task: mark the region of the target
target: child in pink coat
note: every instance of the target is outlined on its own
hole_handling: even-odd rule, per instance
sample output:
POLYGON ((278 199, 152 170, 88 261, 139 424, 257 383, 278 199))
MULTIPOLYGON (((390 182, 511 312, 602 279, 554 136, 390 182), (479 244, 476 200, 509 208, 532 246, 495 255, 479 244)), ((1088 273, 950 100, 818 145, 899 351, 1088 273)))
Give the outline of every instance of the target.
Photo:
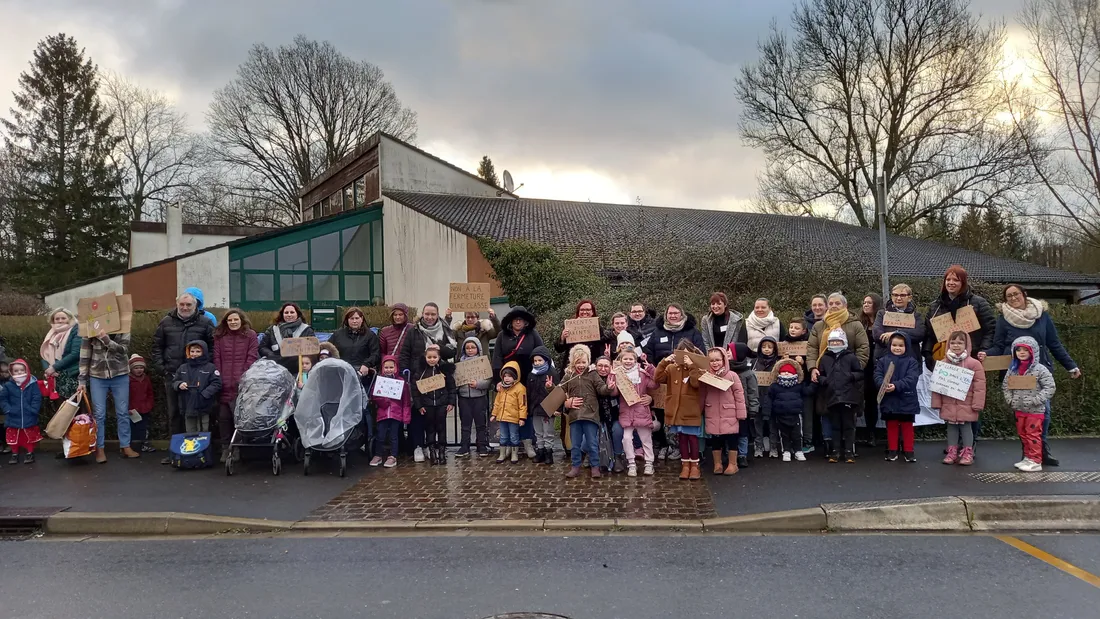
POLYGON ((649 365, 643 369, 638 363, 638 357, 634 347, 623 347, 617 358, 641 400, 631 406, 620 394, 614 373, 608 376, 607 384, 613 396, 620 395, 619 410, 619 423, 623 430, 622 444, 628 468, 626 473, 630 477, 637 477, 637 471, 634 446, 634 433, 636 432, 642 444, 644 459, 643 475, 650 476, 654 474, 654 455, 652 438, 653 430, 653 414, 650 407, 652 400, 650 393, 658 391, 659 385, 654 381, 655 366, 649 365))
POLYGON ((957 463, 966 466, 972 465, 974 461, 974 435, 971 423, 978 421, 980 411, 984 408, 986 396, 986 384, 985 371, 981 362, 970 355, 972 345, 970 335, 962 331, 954 331, 948 339, 944 362, 974 371, 974 376, 965 399, 960 400, 933 392, 931 403, 932 408, 939 409, 941 418, 946 423, 948 447, 943 463, 948 465, 957 463), (960 453, 958 446, 961 432, 963 448, 960 453))
POLYGON ((390 448, 388 456, 385 460, 384 467, 391 468, 397 466, 398 439, 402 426, 411 422, 411 391, 407 380, 402 376, 397 374, 398 359, 392 355, 383 356, 381 377, 397 380, 403 382, 400 400, 372 394, 370 400, 376 406, 377 413, 378 451, 371 461, 369 466, 377 466, 382 463, 381 451, 388 442, 390 448))
POLYGON ((700 380, 700 403, 704 416, 708 442, 711 446, 715 475, 732 475, 738 473, 737 460, 737 443, 740 421, 747 419, 747 411, 744 390, 738 374, 729 370, 730 362, 725 347, 714 347, 708 350, 709 373, 733 384, 725 391, 700 380), (723 465, 723 457, 728 458, 728 465, 723 465))

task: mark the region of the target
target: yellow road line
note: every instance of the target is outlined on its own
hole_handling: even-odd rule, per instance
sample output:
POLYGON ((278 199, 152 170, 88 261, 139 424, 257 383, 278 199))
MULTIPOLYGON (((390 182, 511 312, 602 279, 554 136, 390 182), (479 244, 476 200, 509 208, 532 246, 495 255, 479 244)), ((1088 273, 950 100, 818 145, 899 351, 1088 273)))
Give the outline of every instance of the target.
POLYGON ((997 539, 1054 567, 1083 581, 1095 587, 1100 588, 1100 577, 1073 565, 1019 539, 1011 536, 996 536, 997 539))

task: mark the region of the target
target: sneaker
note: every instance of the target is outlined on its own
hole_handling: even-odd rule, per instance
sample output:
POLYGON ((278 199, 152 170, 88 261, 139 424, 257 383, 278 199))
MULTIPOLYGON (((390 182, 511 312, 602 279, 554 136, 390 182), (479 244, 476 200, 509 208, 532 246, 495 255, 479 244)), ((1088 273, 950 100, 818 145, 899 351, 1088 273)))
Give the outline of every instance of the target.
POLYGON ((916 457, 914 452, 903 452, 903 457, 905 462, 910 463, 916 463, 917 461, 916 457))
POLYGON ((803 446, 802 453, 805 454, 813 454, 815 449, 813 445, 809 445, 804 447, 803 446))
POLYGON ((968 466, 973 465, 974 461, 973 451, 972 448, 964 447, 958 462, 959 465, 968 466))
POLYGON ((1026 460, 1021 463, 1019 467, 1021 471, 1026 472, 1042 472, 1042 466, 1040 463, 1030 460, 1026 460))
POLYGON ((468 449, 461 449, 455 453, 455 458, 469 458, 471 454, 468 449))
POLYGON ((738 455, 737 459, 737 463, 739 468, 748 468, 750 465, 749 460, 746 456, 738 455))
POLYGON ((846 463, 856 463, 856 457, 854 452, 845 452, 844 458, 846 463))
POLYGON ((656 460, 663 460, 667 459, 668 453, 668 447, 663 447, 657 451, 656 460))
POLYGON ((24 455, 23 463, 24 465, 28 464, 32 464, 35 460, 35 457, 33 453, 28 453, 24 455))
MULTIPOLYGON (((778 451, 774 450, 767 452, 769 453, 769 457, 774 458, 779 458, 780 456, 778 451)), ((788 453, 788 457, 785 461, 789 461, 789 455, 788 453)))
POLYGON ((15 465, 19 464, 19 457, 17 453, 13 451, 9 459, 8 464, 11 465, 15 465))
POLYGON ((170 457, 166 457, 161 460, 160 464, 163 465, 171 465, 172 461, 170 457))
POLYGON ((414 451, 414 462, 421 463, 425 461, 425 457, 423 449, 421 447, 417 447, 414 451))
POLYGON ((760 459, 764 457, 764 453, 762 448, 758 447, 754 449, 754 456, 752 456, 756 459, 760 459))
POLYGON ((393 468, 397 466, 397 459, 393 456, 388 456, 384 464, 384 468, 393 468))
POLYGON ((806 461, 806 457, 805 454, 801 451, 796 451, 794 454, 794 459, 797 461, 806 461))
POLYGON ((1014 463, 1014 467, 1021 470, 1023 469, 1024 465, 1030 462, 1028 459, 1025 458, 1020 461, 1016 463, 1014 463))
POLYGON ((143 442, 141 449, 139 451, 143 453, 153 453, 158 450, 149 442, 143 442))
POLYGON ((669 450, 668 459, 670 460, 677 461, 681 460, 681 454, 679 448, 670 448, 669 450))
POLYGON ((488 457, 492 454, 487 450, 479 450, 477 453, 478 457, 483 458, 488 457))
POLYGON ((631 462, 627 468, 627 477, 637 477, 638 473, 637 471, 637 467, 635 463, 631 462))
POLYGON ((224 465, 229 457, 229 451, 227 450, 223 450, 220 456, 219 463, 224 465))
POLYGON ((369 466, 374 467, 380 466, 384 460, 380 456, 376 455, 370 460, 369 466))
POLYGON ((838 463, 840 459, 840 455, 836 452, 828 453, 827 459, 829 463, 838 463))
POLYGON ((886 452, 885 460, 892 462, 898 460, 898 452, 896 451, 890 450, 886 452))
POLYGON ((792 454, 788 451, 784 451, 782 455, 782 461, 785 462, 791 462, 792 458, 792 454))
POLYGON ((652 462, 647 462, 644 466, 643 475, 648 476, 654 476, 654 466, 652 462))

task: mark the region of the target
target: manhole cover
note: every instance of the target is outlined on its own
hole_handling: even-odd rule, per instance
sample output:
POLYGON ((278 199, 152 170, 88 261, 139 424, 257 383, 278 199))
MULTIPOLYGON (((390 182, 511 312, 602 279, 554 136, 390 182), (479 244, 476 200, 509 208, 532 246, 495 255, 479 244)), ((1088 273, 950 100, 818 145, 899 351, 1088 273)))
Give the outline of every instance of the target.
POLYGON ((971 477, 982 483, 1000 484, 1009 483, 1100 483, 1100 472, 1053 472, 1019 473, 1000 472, 1002 473, 972 473, 971 477))

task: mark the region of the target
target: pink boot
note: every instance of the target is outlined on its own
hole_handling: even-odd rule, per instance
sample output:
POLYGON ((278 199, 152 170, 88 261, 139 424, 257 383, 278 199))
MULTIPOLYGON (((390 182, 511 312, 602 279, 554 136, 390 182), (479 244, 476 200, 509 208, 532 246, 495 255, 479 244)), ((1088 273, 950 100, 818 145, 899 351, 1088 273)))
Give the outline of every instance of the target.
POLYGON ((953 445, 947 448, 947 454, 943 460, 943 464, 948 465, 955 464, 958 460, 959 455, 957 446, 953 445))
POLYGON ((961 454, 958 464, 966 466, 971 466, 974 462, 974 451, 972 447, 964 447, 961 454))

